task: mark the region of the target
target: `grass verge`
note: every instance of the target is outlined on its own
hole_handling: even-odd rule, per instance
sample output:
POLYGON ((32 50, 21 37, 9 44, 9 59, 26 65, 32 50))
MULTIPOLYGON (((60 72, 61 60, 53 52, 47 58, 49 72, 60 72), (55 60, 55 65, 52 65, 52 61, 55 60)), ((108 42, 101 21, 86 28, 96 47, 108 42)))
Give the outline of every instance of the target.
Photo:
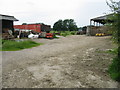
POLYGON ((110 75, 112 79, 120 82, 120 58, 116 57, 113 59, 113 61, 111 65, 110 64, 109 70, 108 70, 110 75))
POLYGON ((115 55, 115 56, 112 61, 111 65, 109 67, 108 72, 109 74, 112 79, 120 82, 120 58, 118 56, 118 48, 115 48, 110 50, 104 51, 96 51, 99 53, 107 53, 115 55))
POLYGON ((17 42, 19 41, 7 40, 2 40, 2 51, 16 51, 29 48, 35 47, 43 44, 41 43, 37 43, 33 41, 30 40, 22 41, 17 42))
POLYGON ((110 75, 110 76, 112 79, 120 82, 120 58, 118 56, 118 48, 113 48, 115 49, 109 50, 106 52, 108 53, 116 55, 115 56, 112 61, 111 65, 109 67, 108 71, 110 75))

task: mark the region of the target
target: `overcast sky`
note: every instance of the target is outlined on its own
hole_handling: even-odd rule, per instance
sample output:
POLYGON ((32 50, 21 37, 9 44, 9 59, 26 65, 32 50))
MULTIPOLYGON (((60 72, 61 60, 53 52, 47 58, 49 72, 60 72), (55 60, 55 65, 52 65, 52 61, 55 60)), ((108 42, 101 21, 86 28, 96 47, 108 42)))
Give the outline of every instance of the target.
POLYGON ((14 24, 31 23, 44 23, 53 26, 54 23, 60 19, 64 20, 65 19, 74 19, 76 23, 79 27, 82 26, 89 25, 89 21, 90 19, 98 16, 105 15, 105 13, 109 13, 110 11, 110 10, 106 3, 106 0, 0 0, 0 14, 11 15, 16 17, 19 21, 15 22, 14 24))

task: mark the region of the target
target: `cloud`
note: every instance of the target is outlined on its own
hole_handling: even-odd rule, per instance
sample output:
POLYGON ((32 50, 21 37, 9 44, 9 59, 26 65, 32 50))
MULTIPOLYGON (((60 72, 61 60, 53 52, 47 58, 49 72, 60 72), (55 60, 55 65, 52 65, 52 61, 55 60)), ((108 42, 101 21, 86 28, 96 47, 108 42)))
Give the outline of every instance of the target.
POLYGON ((89 19, 94 16, 101 14, 107 11, 105 4, 105 0, 1 0, 0 7, 1 10, 0 11, 1 14, 13 15, 14 16, 18 19, 21 20, 15 23, 16 24, 20 24, 26 22, 26 23, 41 22, 47 24, 53 25, 57 20, 62 19, 67 19, 72 18, 70 19, 75 19, 75 20, 79 26, 89 24, 89 19))

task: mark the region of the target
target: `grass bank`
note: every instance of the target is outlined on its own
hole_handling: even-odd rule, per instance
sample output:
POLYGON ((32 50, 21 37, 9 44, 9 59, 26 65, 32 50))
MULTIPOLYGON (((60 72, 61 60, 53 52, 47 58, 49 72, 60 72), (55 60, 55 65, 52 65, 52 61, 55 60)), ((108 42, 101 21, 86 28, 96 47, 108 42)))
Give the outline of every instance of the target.
POLYGON ((20 41, 8 40, 2 40, 2 51, 16 51, 29 48, 35 47, 41 45, 43 44, 41 43, 37 43, 33 41, 29 40, 24 41, 20 41))
POLYGON ((118 49, 114 49, 110 51, 107 52, 109 53, 117 55, 113 58, 112 63, 109 67, 109 71, 108 69, 110 75, 112 79, 120 82, 120 59, 118 55, 118 49))
POLYGON ((120 58, 116 57, 114 58, 113 59, 112 63, 109 68, 109 73, 112 79, 120 82, 120 58))

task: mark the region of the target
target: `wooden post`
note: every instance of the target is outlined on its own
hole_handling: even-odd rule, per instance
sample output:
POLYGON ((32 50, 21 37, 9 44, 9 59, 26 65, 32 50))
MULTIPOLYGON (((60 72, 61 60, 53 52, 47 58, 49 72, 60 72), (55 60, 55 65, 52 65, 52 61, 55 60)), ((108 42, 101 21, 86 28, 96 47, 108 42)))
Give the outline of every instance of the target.
POLYGON ((90 27, 92 24, 92 20, 90 20, 90 27))
POLYGON ((20 29, 19 32, 18 38, 20 39, 21 37, 20 36, 22 31, 20 29))
POLYGON ((99 26, 100 28, 100 24, 99 22, 99 26))
POLYGON ((95 27, 95 23, 94 21, 94 25, 95 27))

